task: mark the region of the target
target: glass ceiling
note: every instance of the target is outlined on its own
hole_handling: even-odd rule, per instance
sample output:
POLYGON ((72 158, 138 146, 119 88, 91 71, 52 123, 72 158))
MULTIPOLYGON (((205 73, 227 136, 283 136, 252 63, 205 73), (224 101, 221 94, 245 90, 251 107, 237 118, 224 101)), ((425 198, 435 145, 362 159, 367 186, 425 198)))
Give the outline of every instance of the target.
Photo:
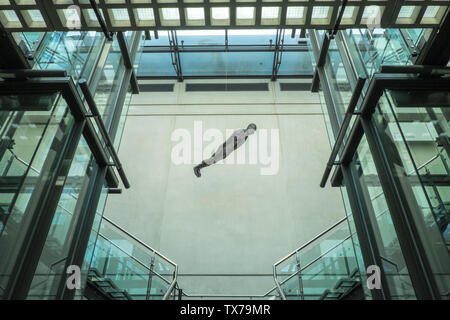
MULTIPOLYGON (((281 77, 290 77, 313 78, 313 62, 309 46, 309 40, 302 38, 300 30, 296 30, 293 35, 291 29, 286 29, 277 49, 275 45, 277 29, 265 29, 263 30, 226 30, 177 31, 179 59, 183 77, 270 77, 273 71, 275 50, 280 50, 279 58, 280 66, 276 76, 281 77)), ((152 31, 151 35, 152 39, 145 41, 137 76, 146 78, 161 77, 176 77, 177 74, 173 64, 171 48, 169 42, 171 38, 168 32, 160 31, 156 40, 152 31)))
MULTIPOLYGON (((110 31, 139 30, 155 29, 160 30, 194 28, 282 28, 327 29, 332 28, 342 4, 342 0, 151 0, 96 0, 96 6, 110 31)), ((82 30, 100 30, 100 25, 89 0, 0 0, 0 24, 8 31, 66 31, 75 29, 82 30), (45 8, 40 7, 45 1, 45 8)), ((349 28, 363 28, 374 24, 382 27, 415 28, 425 28, 438 26, 450 6, 450 0, 349 0, 343 16, 342 26, 349 28)))

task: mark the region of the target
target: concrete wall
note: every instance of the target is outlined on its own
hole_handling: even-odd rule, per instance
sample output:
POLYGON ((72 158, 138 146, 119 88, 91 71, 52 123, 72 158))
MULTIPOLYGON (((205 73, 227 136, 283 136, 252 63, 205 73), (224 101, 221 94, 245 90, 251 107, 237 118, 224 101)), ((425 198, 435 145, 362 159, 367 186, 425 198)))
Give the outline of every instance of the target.
MULTIPOLYGON (((183 83, 176 83, 174 93, 142 93, 133 97, 119 153, 132 187, 121 195, 111 195, 108 200, 105 215, 148 244, 176 262, 180 267, 180 287, 189 293, 263 294, 274 286, 271 274, 273 263, 286 255, 340 219, 345 215, 340 189, 319 189, 320 179, 331 151, 318 95, 306 91, 288 92, 279 90, 279 83, 270 83, 270 92, 185 92, 183 83), (218 128, 224 135, 227 129, 245 128, 249 123, 257 124, 259 131, 278 129, 280 146, 279 172, 274 175, 261 175, 261 164, 218 165, 204 169, 202 178, 195 177, 192 164, 175 165, 171 160, 172 148, 178 143, 170 140, 174 130, 184 128, 193 134, 195 121, 202 121, 203 129, 218 128)), ((249 152, 250 141, 258 136, 251 136, 244 147, 249 152)))

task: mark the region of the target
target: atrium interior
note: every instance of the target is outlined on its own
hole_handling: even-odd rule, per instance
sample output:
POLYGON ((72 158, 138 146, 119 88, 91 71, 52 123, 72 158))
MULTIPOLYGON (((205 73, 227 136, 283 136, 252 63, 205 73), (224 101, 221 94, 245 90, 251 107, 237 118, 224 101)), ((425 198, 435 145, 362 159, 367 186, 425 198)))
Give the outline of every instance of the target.
POLYGON ((205 300, 222 299, 297 300, 450 300, 450 1, 442 0, 297 0, 63 0, 0 0, 0 300, 205 300), (238 132, 248 132, 253 123, 257 128, 229 156, 201 169, 201 176, 193 168, 226 149, 224 142, 238 132), (71 289, 68 278, 79 270, 79 285, 71 289), (369 286, 373 270, 380 278, 376 286, 369 286))

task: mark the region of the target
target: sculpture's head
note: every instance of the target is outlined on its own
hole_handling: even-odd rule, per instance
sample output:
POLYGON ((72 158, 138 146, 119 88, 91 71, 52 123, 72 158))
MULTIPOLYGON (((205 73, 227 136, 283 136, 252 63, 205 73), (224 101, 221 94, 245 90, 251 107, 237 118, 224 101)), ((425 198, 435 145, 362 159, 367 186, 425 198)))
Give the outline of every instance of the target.
POLYGON ((254 134, 256 132, 257 128, 257 126, 256 125, 252 123, 253 124, 251 124, 247 127, 246 132, 250 135, 254 134))

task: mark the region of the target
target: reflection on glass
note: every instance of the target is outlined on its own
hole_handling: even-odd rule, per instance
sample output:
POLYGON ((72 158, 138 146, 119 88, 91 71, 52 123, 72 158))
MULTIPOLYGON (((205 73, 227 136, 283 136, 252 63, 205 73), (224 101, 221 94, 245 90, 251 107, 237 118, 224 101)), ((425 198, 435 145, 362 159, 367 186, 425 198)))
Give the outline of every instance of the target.
POLYGON ((101 33, 93 32, 84 32, 75 31, 71 32, 54 32, 46 34, 41 45, 42 49, 35 58, 37 68, 44 70, 66 70, 68 75, 72 76, 76 80, 83 77, 88 79, 94 68, 96 58, 101 47, 101 43, 105 37, 101 33))
POLYGON ((135 239, 131 237, 106 220, 102 220, 89 271, 90 273, 89 279, 93 285, 96 285, 96 281, 101 281, 110 288, 107 290, 125 299, 142 300, 159 300, 163 298, 169 288, 174 276, 176 270, 174 265, 157 254, 151 249, 135 239))
MULTIPOLYGON (((4 186, 8 186, 1 195, 2 199, 0 219, 0 251, 3 257, 0 261, 0 287, 5 288, 11 274, 14 270, 14 264, 19 253, 29 227, 33 220, 36 209, 43 194, 49 187, 50 182, 56 174, 56 169, 61 149, 64 145, 73 127, 74 120, 64 99, 60 97, 55 100, 51 99, 48 101, 55 101, 48 111, 36 111, 14 112, 5 111, 0 113, 1 128, 0 163, 0 171, 5 182, 4 186)), ((0 95, 0 101, 4 98, 0 95)))
POLYGON ((50 230, 47 237, 31 287, 28 297, 31 299, 55 299, 61 280, 65 279, 65 264, 69 251, 72 240, 75 235, 74 230, 79 219, 82 214, 82 206, 89 195, 87 193, 90 180, 91 166, 92 155, 84 138, 82 138, 77 149, 71 166, 56 210, 53 219, 50 230))
POLYGON ((401 249, 398 240, 397 234, 393 224, 384 194, 366 138, 364 136, 358 148, 355 159, 358 164, 357 168, 360 173, 360 180, 367 203, 372 205, 368 207, 370 217, 381 258, 383 262, 383 270, 387 280, 392 299, 414 299, 415 296, 401 249))
POLYGON ((449 155, 450 129, 448 122, 450 117, 446 108, 422 108, 408 107, 408 104, 416 105, 416 101, 399 100, 393 99, 394 92, 387 92, 381 99, 380 108, 376 113, 379 126, 383 132, 383 136, 395 152, 394 157, 398 158, 398 164, 394 173, 402 183, 401 187, 406 195, 411 209, 414 222, 422 241, 440 292, 444 296, 450 289, 450 258, 448 248, 450 244, 450 198, 447 183, 450 172, 448 159, 449 155), (398 106, 396 102, 404 104, 398 106))
POLYGON ((349 226, 346 219, 344 220, 331 230, 311 243, 304 247, 277 266, 277 277, 286 299, 306 300, 333 299, 332 295, 339 289, 343 289, 339 298, 348 293, 352 289, 357 287, 360 283, 359 269, 352 240, 355 235, 350 234, 349 226), (350 287, 340 288, 344 283, 350 283, 350 287))

